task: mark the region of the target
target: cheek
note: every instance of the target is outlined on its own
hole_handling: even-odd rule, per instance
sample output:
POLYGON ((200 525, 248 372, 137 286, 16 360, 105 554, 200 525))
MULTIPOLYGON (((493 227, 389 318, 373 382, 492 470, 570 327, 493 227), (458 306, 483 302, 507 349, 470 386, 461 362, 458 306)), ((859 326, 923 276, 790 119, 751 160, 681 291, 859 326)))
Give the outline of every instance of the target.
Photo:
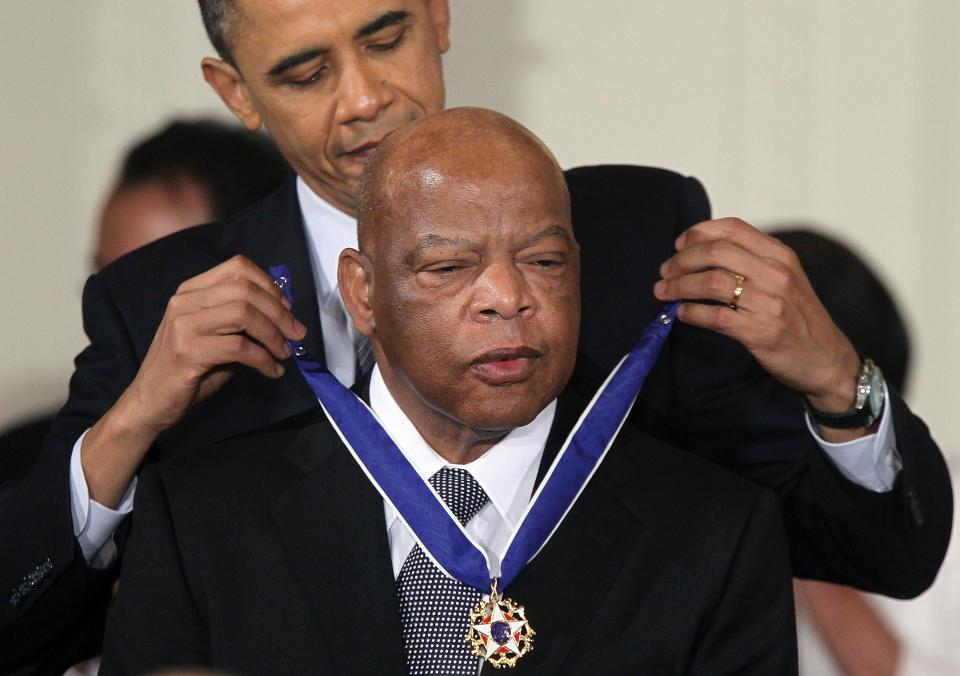
POLYGON ((404 282, 391 285, 389 289, 380 289, 376 310, 377 318, 377 332, 384 343, 391 346, 391 361, 432 370, 450 372, 456 368, 456 356, 470 347, 458 338, 463 316, 462 303, 458 295, 446 295, 417 288, 412 284, 404 282))
POLYGON ((562 278, 560 279, 544 279, 537 282, 534 287, 539 298, 541 308, 551 325, 579 327, 580 307, 580 293, 579 284, 574 282, 571 278, 562 278))
POLYGON ((263 117, 266 128, 285 156, 299 158, 301 164, 312 165, 329 160, 326 150, 330 141, 332 112, 329 108, 321 103, 314 105, 309 104, 312 99, 279 105, 273 110, 271 115, 263 117))
POLYGON ((392 81, 396 83, 397 88, 402 91, 406 98, 415 103, 417 107, 427 114, 439 112, 444 109, 445 94, 442 67, 439 57, 432 51, 425 49, 421 49, 401 67, 395 68, 391 75, 392 81))

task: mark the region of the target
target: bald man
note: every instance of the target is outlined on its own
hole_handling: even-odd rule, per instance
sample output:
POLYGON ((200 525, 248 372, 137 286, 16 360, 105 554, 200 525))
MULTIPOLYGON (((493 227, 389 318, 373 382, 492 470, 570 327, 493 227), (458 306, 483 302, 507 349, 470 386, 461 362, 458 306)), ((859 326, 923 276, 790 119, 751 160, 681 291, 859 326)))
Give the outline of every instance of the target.
MULTIPOLYGON (((785 536, 774 496, 701 460, 625 427, 547 544, 502 592, 526 607, 507 614, 502 635, 469 613, 486 590, 440 573, 444 549, 411 527, 422 514, 397 499, 357 450, 363 441, 346 425, 319 410, 179 459, 161 462, 141 474, 137 510, 115 610, 109 617, 102 674, 133 673, 173 664, 210 665, 249 673, 400 674, 476 674, 503 659, 519 673, 793 674, 796 670, 791 581, 785 536)), ((338 280, 354 324, 371 341, 377 364, 369 381, 357 388, 397 446, 373 449, 373 460, 392 456, 414 468, 406 484, 432 485, 482 550, 494 556, 510 532, 519 526, 537 482, 555 486, 553 473, 544 476, 586 403, 566 388, 575 363, 579 318, 579 248, 572 228, 566 183, 553 157, 532 134, 500 114, 462 108, 426 118, 396 133, 379 151, 363 180, 358 224, 360 248, 341 253, 338 280), (457 505, 470 498, 474 510, 462 516, 457 505)))

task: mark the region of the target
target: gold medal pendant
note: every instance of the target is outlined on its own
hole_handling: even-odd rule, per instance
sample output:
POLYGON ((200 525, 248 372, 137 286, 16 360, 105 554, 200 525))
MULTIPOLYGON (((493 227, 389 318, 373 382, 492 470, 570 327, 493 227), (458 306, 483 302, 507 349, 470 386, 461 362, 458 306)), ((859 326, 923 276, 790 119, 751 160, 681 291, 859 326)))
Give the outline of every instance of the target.
POLYGON ((496 668, 514 667, 520 658, 533 649, 533 638, 536 633, 526 618, 524 607, 507 598, 500 598, 493 580, 489 601, 480 601, 470 612, 470 627, 465 638, 475 655, 482 657, 496 668))

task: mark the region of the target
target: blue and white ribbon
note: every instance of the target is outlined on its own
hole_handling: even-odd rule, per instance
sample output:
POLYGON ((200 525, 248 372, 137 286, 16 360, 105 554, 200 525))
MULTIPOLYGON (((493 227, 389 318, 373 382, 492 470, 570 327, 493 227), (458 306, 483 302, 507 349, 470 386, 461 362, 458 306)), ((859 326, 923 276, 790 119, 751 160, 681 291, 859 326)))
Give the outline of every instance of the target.
MULTIPOLYGON (((484 549, 472 539, 429 483, 421 478, 365 403, 338 381, 295 340, 290 343, 300 369, 338 435, 378 491, 391 506, 425 552, 447 574, 485 593, 496 578, 500 590, 505 590, 530 560, 543 548, 577 500, 605 456, 628 415, 647 376, 673 324, 680 303, 667 304, 662 313, 649 324, 634 347, 611 372, 573 428, 499 556, 484 549)), ((292 285, 286 265, 270 267, 270 274, 292 305, 292 285)))

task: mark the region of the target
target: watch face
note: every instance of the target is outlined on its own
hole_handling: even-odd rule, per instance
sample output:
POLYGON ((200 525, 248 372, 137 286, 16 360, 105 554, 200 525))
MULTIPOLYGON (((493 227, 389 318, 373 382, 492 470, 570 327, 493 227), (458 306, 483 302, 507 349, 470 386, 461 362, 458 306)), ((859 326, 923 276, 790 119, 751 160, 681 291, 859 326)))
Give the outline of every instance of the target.
POLYGON ((871 379, 868 403, 871 413, 875 418, 880 415, 885 397, 885 382, 879 368, 874 367, 871 379))

